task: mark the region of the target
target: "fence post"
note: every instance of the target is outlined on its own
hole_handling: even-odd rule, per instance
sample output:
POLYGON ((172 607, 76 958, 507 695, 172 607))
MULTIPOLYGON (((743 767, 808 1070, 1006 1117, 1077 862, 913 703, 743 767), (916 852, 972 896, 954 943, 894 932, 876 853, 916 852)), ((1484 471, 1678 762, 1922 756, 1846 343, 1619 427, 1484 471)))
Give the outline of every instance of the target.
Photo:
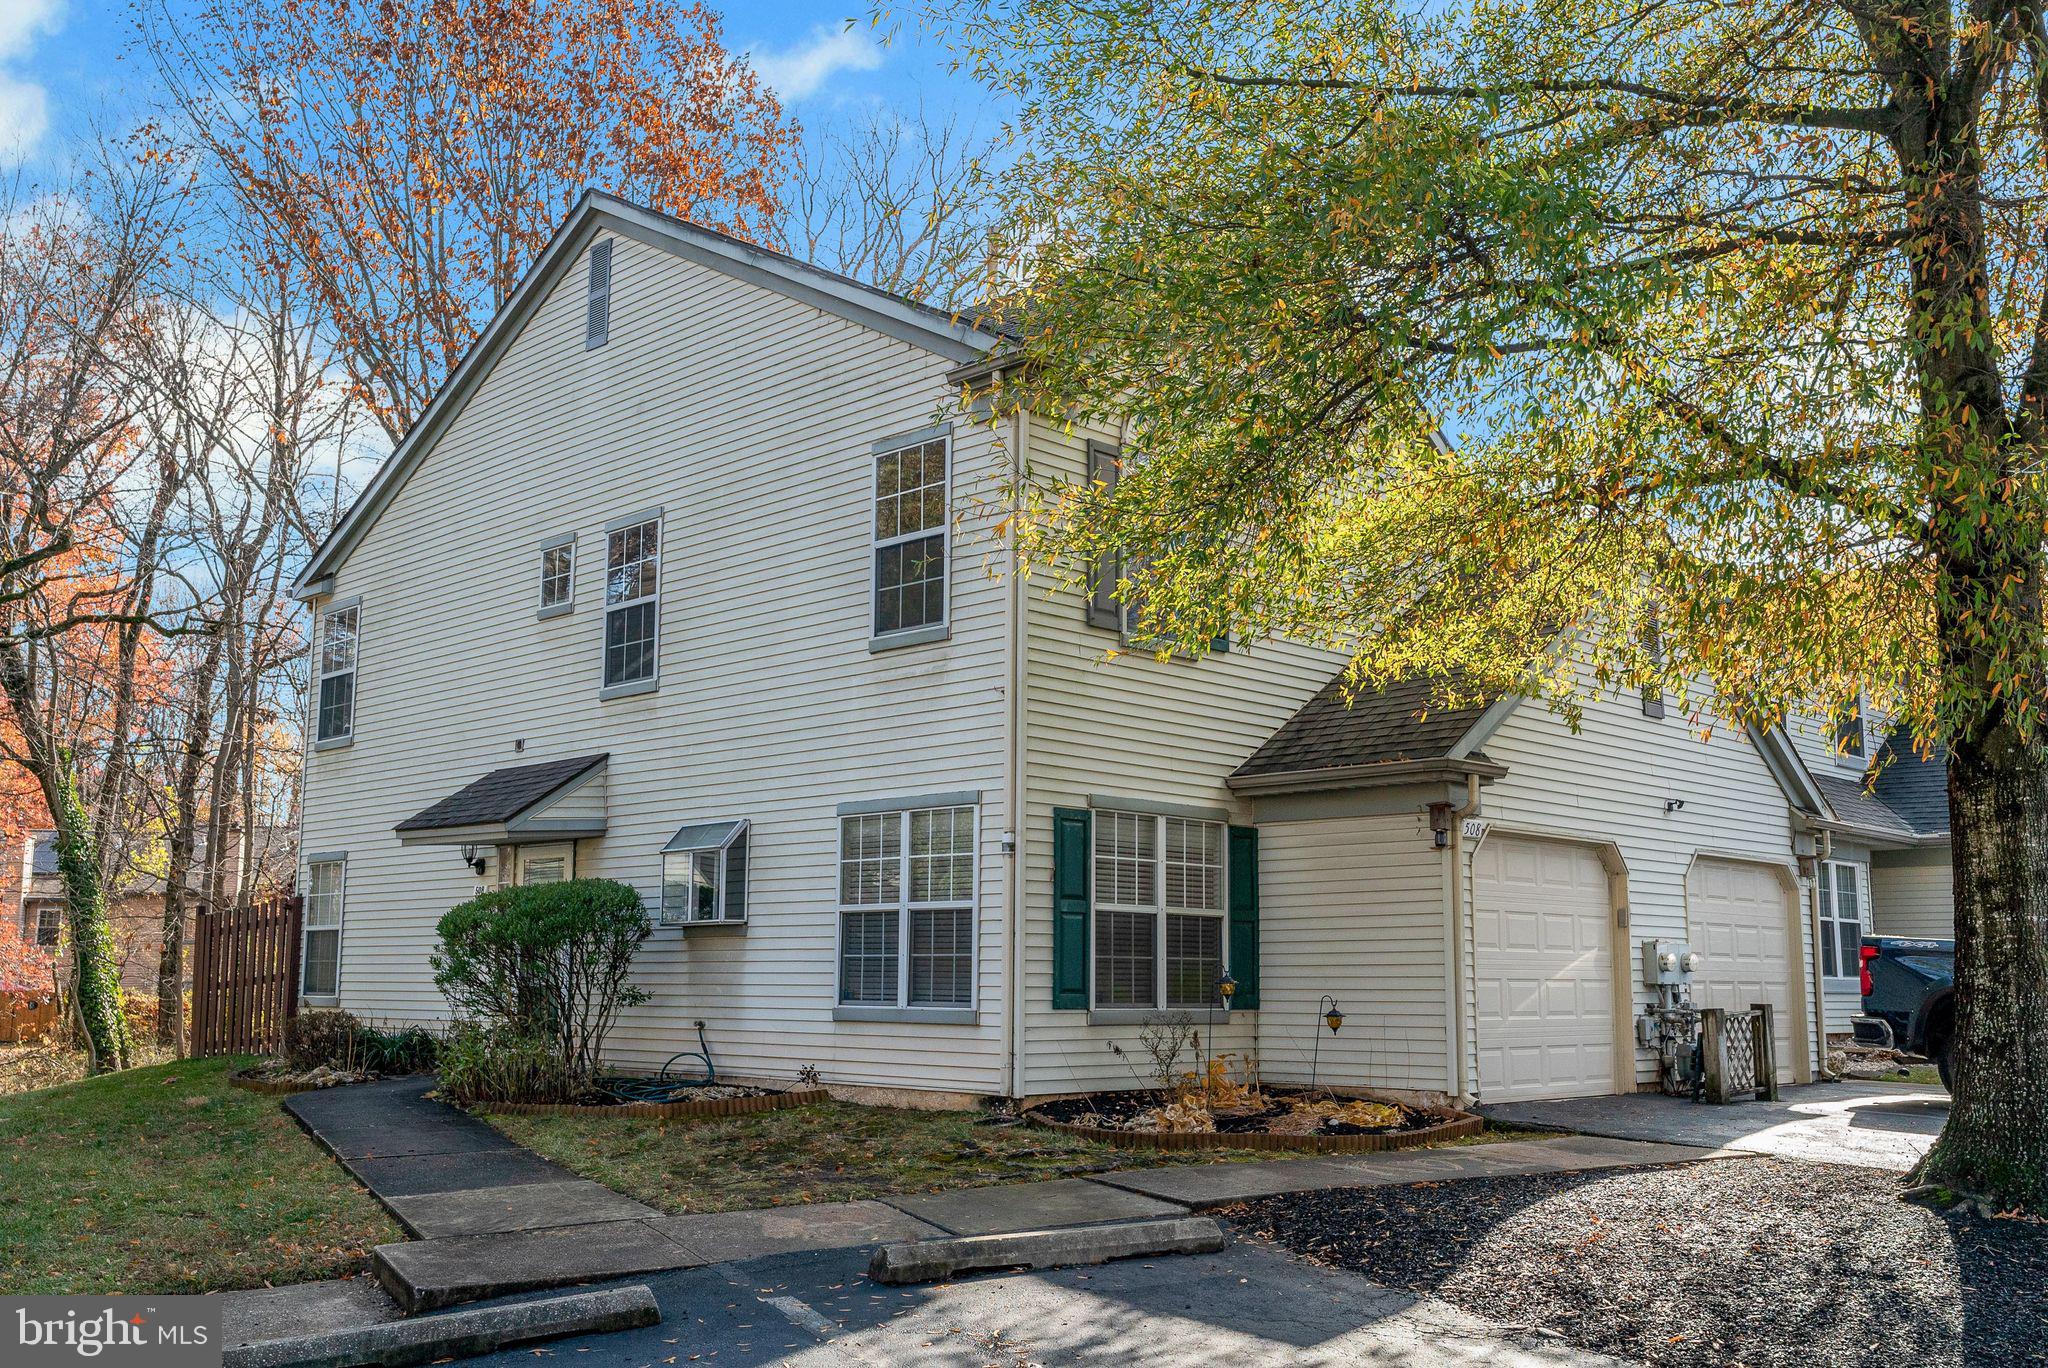
POLYGON ((1700 1013, 1702 1050, 1703 1094, 1706 1102, 1719 1104, 1728 1102, 1728 1087, 1725 1030, 1723 1008, 1703 1008, 1700 1013))
POLYGON ((1754 1030, 1758 1063, 1756 1096, 1760 1100, 1778 1100, 1777 1066, 1775 1053, 1776 1037, 1773 1004, 1767 1003, 1752 1004, 1751 1011, 1756 1014, 1754 1030))

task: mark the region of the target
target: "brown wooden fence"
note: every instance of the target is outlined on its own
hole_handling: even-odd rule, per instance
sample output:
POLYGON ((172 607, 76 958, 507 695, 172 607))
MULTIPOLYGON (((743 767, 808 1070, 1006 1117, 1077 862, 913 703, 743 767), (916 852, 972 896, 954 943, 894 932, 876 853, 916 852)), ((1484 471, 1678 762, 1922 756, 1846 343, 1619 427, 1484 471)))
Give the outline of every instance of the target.
POLYGON ((24 992, 0 992, 0 1044, 24 1043, 42 1038, 53 1030, 57 1021, 57 1005, 53 994, 46 992, 35 994, 24 992))
POLYGON ((280 896, 249 906, 202 913, 195 918, 189 1055, 199 1057, 241 1053, 269 1053, 281 1048, 285 1023, 296 1013, 300 964, 302 900, 295 896, 280 896))

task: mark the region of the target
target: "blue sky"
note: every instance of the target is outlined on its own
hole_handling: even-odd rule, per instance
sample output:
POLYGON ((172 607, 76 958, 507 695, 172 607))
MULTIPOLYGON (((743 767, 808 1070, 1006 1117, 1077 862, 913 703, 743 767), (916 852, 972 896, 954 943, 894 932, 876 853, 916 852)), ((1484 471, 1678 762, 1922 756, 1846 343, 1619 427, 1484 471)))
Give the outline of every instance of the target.
MULTIPOLYGON (((993 134, 997 121, 978 88, 948 71, 945 51, 927 37, 892 21, 871 27, 866 10, 842 0, 757 0, 743 5, 722 6, 729 45, 748 52, 797 120, 814 129, 877 107, 914 110, 920 102, 935 115, 958 115, 963 127, 993 134)), ((24 167, 31 175, 60 158, 97 121, 121 128, 147 109, 153 81, 144 64, 125 54, 136 21, 133 0, 0 0, 0 168, 24 167)), ((174 14, 185 0, 167 0, 174 14)))

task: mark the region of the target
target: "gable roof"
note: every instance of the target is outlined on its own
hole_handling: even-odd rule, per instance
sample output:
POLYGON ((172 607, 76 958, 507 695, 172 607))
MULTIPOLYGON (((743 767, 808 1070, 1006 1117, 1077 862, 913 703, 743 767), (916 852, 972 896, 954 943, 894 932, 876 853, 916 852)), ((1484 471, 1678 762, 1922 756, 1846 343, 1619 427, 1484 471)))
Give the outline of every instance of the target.
POLYGON ((757 245, 596 190, 587 190, 525 273, 514 292, 481 333, 424 410, 292 584, 294 595, 303 599, 326 593, 329 580, 501 357, 558 280, 579 257, 588 240, 603 230, 617 233, 917 345, 958 363, 984 356, 1000 338, 994 328, 757 245))
POLYGON ((395 826, 397 833, 418 832, 509 823, 608 761, 608 754, 598 754, 492 771, 395 826))
POLYGON ((1347 697, 1346 678, 1342 672, 1325 685, 1231 774, 1232 781, 1355 769, 1368 766, 1465 759, 1473 751, 1460 745, 1500 700, 1497 695, 1456 707, 1437 707, 1436 698, 1461 682, 1457 675, 1407 677, 1347 697))
POLYGON ((1836 825, 1883 840, 1938 844, 1950 837, 1946 777, 1946 751, 1940 747, 1924 758, 1915 752, 1909 730, 1896 728, 1881 747, 1875 761, 1875 780, 1814 774, 1814 782, 1824 791, 1836 825))

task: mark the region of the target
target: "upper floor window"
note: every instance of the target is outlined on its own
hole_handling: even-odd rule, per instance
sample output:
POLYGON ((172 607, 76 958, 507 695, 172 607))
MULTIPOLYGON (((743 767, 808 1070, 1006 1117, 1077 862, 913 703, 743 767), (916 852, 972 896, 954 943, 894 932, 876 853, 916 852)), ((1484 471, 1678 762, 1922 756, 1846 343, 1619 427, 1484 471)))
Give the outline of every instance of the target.
POLYGON ((32 835, 31 874, 39 877, 59 874, 59 859, 57 845, 57 836, 55 832, 39 832, 32 835))
POLYGON ((1215 1004, 1225 965, 1225 828, 1222 822, 1135 812, 1097 811, 1093 823, 1096 1006, 1100 1007, 1199 1008, 1215 1004))
POLYGON ((54 949, 60 945, 64 905, 56 902, 41 902, 30 905, 29 917, 32 923, 29 928, 35 943, 39 948, 54 949))
POLYGON ((1860 760, 1866 756, 1865 726, 1860 697, 1852 701, 1844 715, 1838 720, 1835 735, 1835 747, 1838 758, 1860 760))
POLYGON ((655 680, 658 668, 659 567, 660 521, 658 516, 637 520, 609 531, 607 539, 603 684, 607 689, 655 680))
POLYGON ((949 437, 944 429, 936 429, 909 441, 879 446, 874 457, 874 552, 873 633, 876 638, 945 626, 947 613, 948 493, 949 437))
POLYGON ((542 548, 540 555, 539 609, 542 613, 552 615, 568 611, 573 605, 573 575, 575 546, 572 538, 542 548))
POLYGON ((336 742, 352 738, 353 712, 356 694, 356 667, 359 631, 359 606, 353 605, 328 609, 322 616, 317 664, 317 715, 316 742, 336 742))
POLYGON ((964 1007, 973 1004, 976 810, 969 805, 849 815, 841 818, 840 863, 840 1003, 858 1006, 964 1007))
POLYGON ((589 253, 587 272, 586 349, 602 346, 608 341, 609 323, 609 303, 612 284, 614 239, 605 238, 593 243, 589 253))

